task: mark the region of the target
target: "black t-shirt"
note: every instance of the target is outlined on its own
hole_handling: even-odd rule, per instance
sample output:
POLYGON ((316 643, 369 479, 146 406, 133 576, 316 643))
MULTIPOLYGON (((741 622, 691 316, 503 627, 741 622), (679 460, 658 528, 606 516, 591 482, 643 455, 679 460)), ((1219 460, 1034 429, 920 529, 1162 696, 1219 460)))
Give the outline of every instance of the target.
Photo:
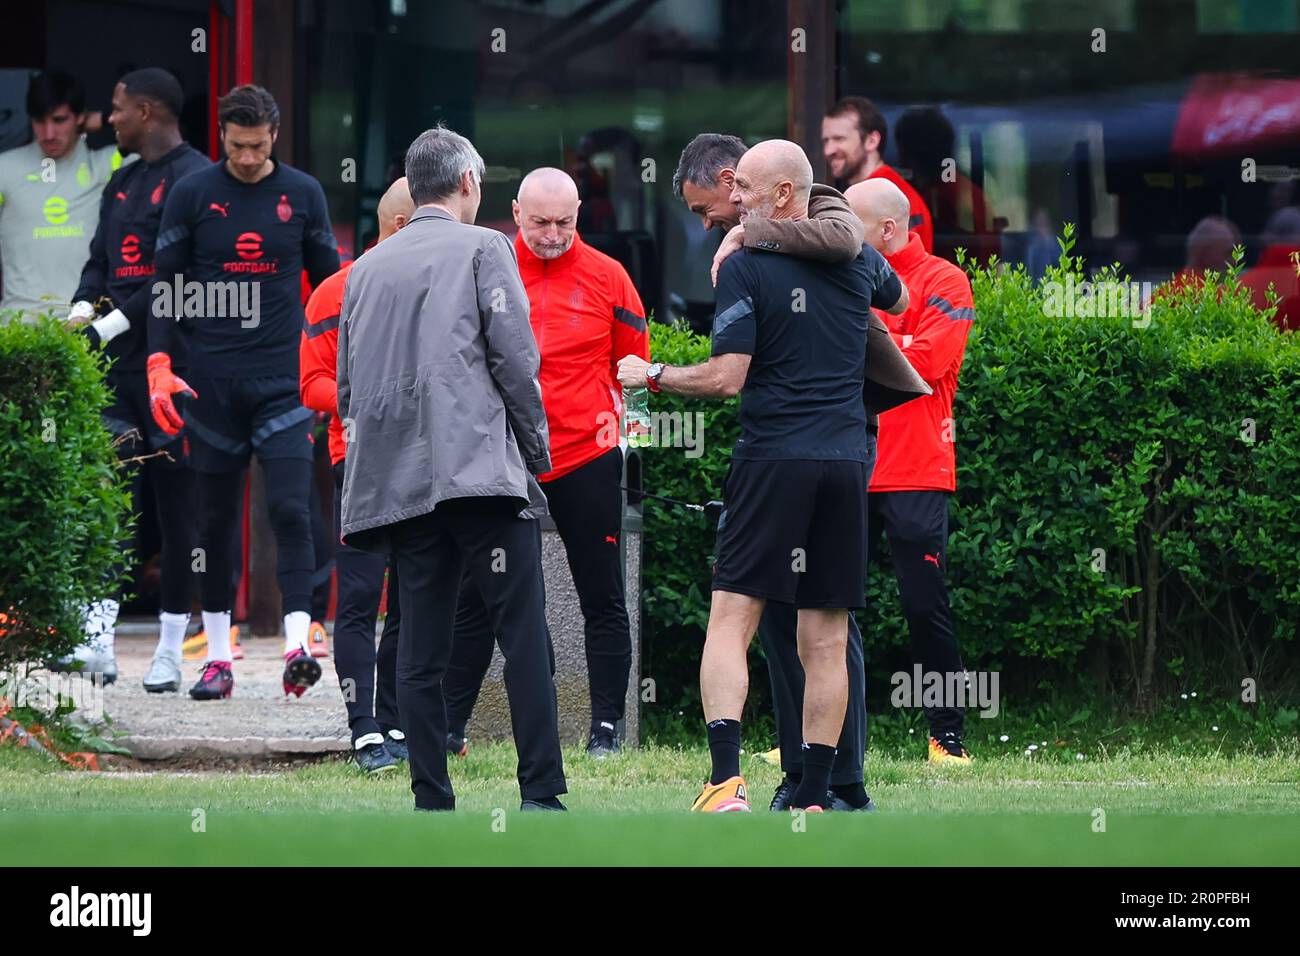
POLYGON ((882 256, 867 245, 859 256, 846 263, 828 263, 745 249, 727 258, 719 272, 712 354, 741 353, 753 356, 741 395, 740 436, 732 452, 735 459, 868 461, 866 417, 862 399, 869 309, 893 307, 902 292, 899 279, 882 256))
MULTIPOLYGON (((101 198, 99 219, 74 300, 94 301, 105 294, 130 321, 130 330, 113 338, 104 349, 114 360, 114 371, 144 371, 147 354, 147 322, 156 274, 155 247, 167 195, 184 176, 212 165, 210 160, 185 142, 152 163, 137 161, 121 168, 108 180, 101 198)), ((185 366, 185 351, 183 347, 172 353, 173 368, 185 366)))
MULTIPOLYGON (((157 281, 175 282, 179 274, 186 292, 182 323, 190 330, 190 366, 215 377, 298 376, 299 339, 304 320, 300 276, 305 268, 313 287, 339 269, 339 257, 321 185, 311 176, 277 161, 271 174, 253 185, 237 180, 221 161, 182 180, 168 197, 157 244, 157 281), (190 302, 190 283, 202 283, 203 300, 190 302)), ((175 321, 154 304, 149 327, 152 351, 168 351, 175 321)))

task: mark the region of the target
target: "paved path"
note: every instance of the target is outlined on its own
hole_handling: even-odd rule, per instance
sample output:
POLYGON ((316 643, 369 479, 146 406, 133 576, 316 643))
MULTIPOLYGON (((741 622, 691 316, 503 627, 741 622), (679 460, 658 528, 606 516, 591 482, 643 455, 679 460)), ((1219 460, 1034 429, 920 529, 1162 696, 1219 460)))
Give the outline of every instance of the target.
POLYGON ((245 660, 234 662, 235 689, 231 700, 194 701, 186 691, 198 679, 201 663, 183 661, 180 693, 148 694, 141 686, 156 644, 156 636, 131 628, 117 639, 118 681, 105 689, 104 708, 113 721, 113 729, 130 734, 117 741, 142 759, 168 759, 180 756, 262 757, 280 755, 299 755, 346 750, 349 744, 345 710, 332 658, 321 659, 323 673, 319 682, 299 699, 286 698, 281 687, 282 642, 280 638, 245 639, 245 660))

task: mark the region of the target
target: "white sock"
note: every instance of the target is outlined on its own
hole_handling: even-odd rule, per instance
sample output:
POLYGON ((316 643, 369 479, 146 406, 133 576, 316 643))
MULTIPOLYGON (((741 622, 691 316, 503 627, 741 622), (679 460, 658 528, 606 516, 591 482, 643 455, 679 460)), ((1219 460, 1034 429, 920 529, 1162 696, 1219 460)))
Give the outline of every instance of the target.
POLYGON ((296 649, 308 650, 308 635, 311 623, 311 617, 309 612, 299 611, 284 615, 284 625, 285 637, 284 650, 286 654, 296 649))
POLYGON ((182 656, 183 644, 190 617, 188 613, 175 613, 162 611, 159 616, 160 622, 160 635, 158 649, 172 654, 178 659, 182 656))
POLYGON ((231 662, 230 625, 230 611, 214 612, 204 610, 202 614, 203 624, 207 637, 208 647, 207 661, 231 662))
POLYGON ((84 633, 85 641, 83 646, 90 650, 96 650, 112 655, 115 647, 115 629, 120 605, 117 600, 107 598, 94 601, 86 610, 84 633))

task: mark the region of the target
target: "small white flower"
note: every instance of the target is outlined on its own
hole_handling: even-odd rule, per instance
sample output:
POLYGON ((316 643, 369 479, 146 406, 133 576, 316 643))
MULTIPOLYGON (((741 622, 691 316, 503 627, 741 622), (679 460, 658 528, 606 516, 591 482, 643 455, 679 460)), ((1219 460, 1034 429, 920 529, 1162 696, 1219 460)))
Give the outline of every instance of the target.
POLYGON ((915 729, 913 728, 909 729, 909 731, 910 735, 915 733, 915 729))
POLYGON ((1047 745, 1047 740, 1046 742, 1045 740, 1041 742, 1041 746, 1046 747, 1047 745))
POLYGON ((1000 736, 1000 742, 1004 743, 1009 741, 1009 736, 1004 734, 1000 736))
POLYGON ((1030 752, 1035 751, 1038 749, 1038 745, 1031 744, 1028 749, 1030 752))
POLYGON ((1211 727, 1213 732, 1218 732, 1220 728, 1216 725, 1211 727))
POLYGON ((1184 693, 1180 695, 1182 700, 1187 700, 1188 698, 1188 694, 1184 693))
POLYGON ((1197 697, 1197 692, 1192 692, 1190 696, 1194 698, 1197 697))
POLYGON ((1078 761, 1082 761, 1085 759, 1083 754, 1081 753, 1076 753, 1076 760, 1078 761))

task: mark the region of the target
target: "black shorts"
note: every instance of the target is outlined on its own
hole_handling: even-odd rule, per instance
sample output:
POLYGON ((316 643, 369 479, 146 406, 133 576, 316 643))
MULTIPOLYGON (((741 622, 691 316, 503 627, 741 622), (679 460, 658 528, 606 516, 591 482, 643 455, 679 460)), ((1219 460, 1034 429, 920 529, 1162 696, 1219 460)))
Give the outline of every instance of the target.
POLYGON ((154 420, 150 406, 146 371, 110 371, 105 379, 113 397, 109 405, 101 414, 103 424, 116 440, 119 458, 127 458, 146 455, 162 450, 167 456, 148 459, 160 467, 188 467, 187 444, 182 436, 172 436, 163 431, 154 420))
POLYGON ((712 589, 739 593, 792 604, 799 608, 864 608, 866 564, 866 525, 868 465, 857 461, 733 460, 724 487, 724 509, 719 521, 712 589))
POLYGON ((193 468, 200 473, 227 473, 245 468, 253 450, 261 460, 282 459, 312 460, 314 448, 311 429, 314 413, 300 404, 298 379, 293 376, 242 378, 211 377, 193 372, 185 378, 199 397, 178 406, 186 424, 185 433, 189 436, 193 468))

